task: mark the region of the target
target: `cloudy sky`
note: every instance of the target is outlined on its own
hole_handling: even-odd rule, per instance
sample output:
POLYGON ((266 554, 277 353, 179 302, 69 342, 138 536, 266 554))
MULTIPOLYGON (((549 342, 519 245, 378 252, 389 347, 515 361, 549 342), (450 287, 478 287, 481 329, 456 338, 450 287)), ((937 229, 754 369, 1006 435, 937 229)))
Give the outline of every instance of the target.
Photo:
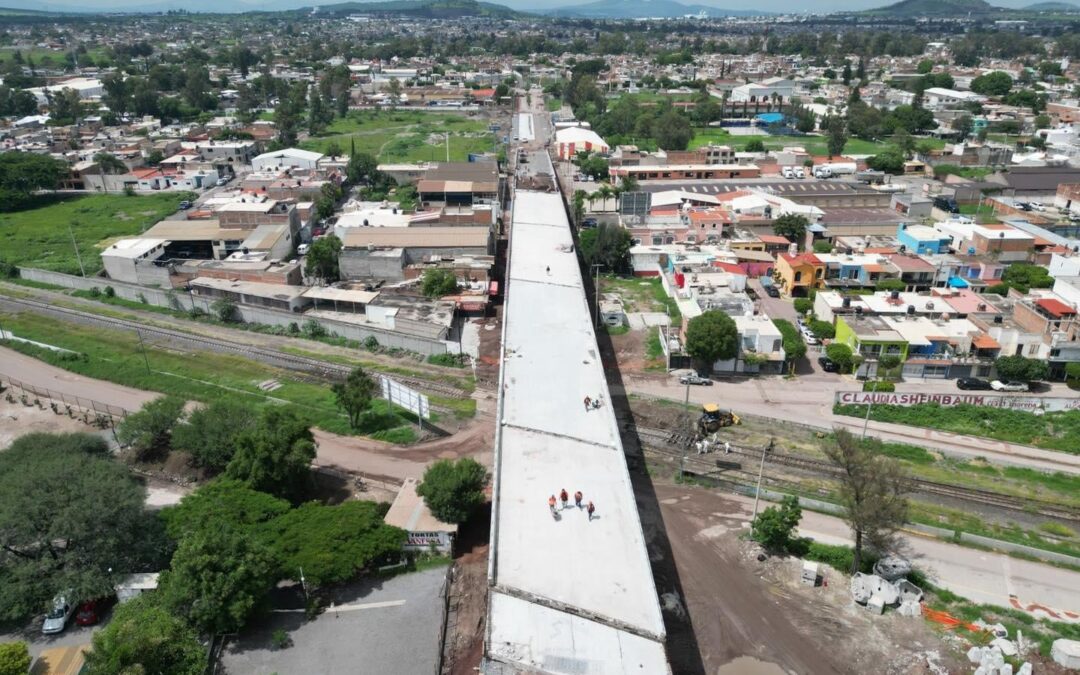
MULTIPOLYGON (((177 9, 190 8, 203 4, 182 0, 153 0, 149 3, 144 0, 0 0, 0 7, 12 7, 47 10, 72 9, 79 11, 98 9, 124 9, 135 11, 151 3, 155 9, 166 5, 177 9)), ((845 10, 857 10, 890 4, 893 0, 757 0, 751 5, 764 11, 783 12, 827 12, 845 10)), ((220 0, 212 5, 225 11, 242 11, 262 8, 279 9, 322 4, 332 4, 343 0, 270 0, 264 3, 257 0, 220 0)), ((587 3, 591 0, 501 0, 502 4, 521 10, 548 8, 587 3)), ((677 0, 685 4, 701 4, 720 8, 745 9, 750 5, 744 0, 677 0)), ((1031 4, 1039 0, 990 0, 991 4, 1012 7, 1022 7, 1031 4)), ((623 0, 646 6, 649 0, 623 0)))

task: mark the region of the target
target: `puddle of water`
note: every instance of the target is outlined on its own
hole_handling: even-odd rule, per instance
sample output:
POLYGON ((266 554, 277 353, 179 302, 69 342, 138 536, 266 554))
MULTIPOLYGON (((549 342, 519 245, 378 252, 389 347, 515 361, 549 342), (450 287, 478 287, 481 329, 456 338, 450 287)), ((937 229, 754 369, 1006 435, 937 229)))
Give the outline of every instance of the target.
POLYGON ((787 671, 776 664, 759 660, 753 657, 747 656, 741 656, 719 667, 716 672, 716 675, 788 675, 787 671))

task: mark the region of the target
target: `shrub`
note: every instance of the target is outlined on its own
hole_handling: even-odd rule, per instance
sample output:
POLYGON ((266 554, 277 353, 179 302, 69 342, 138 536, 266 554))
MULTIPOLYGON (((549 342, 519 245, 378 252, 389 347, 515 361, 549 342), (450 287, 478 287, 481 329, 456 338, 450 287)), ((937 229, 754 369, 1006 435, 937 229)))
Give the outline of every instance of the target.
POLYGON ((835 337, 835 328, 831 323, 815 319, 809 322, 809 327, 812 333, 819 339, 831 339, 835 337))
POLYGON ((784 497, 779 506, 770 506, 754 518, 751 525, 751 534, 752 538, 770 552, 782 552, 787 550, 791 541, 791 535, 801 519, 802 512, 796 497, 789 495, 784 497))
POLYGON ((813 249, 814 253, 830 253, 834 247, 832 243, 826 240, 818 240, 813 243, 813 249))
POLYGON ((327 336, 327 331, 319 322, 314 319, 310 319, 303 324, 302 331, 304 336, 313 339, 327 336))
POLYGON ((813 310, 813 301, 809 298, 796 298, 793 303, 795 311, 801 315, 805 315, 813 310))
POLYGON ((111 286, 106 286, 104 289, 104 296, 108 298, 114 298, 116 294, 115 289, 111 286))
MULTIPOLYGON (((849 546, 823 544, 816 541, 812 541, 805 545, 805 553, 801 556, 808 560, 824 563, 845 574, 849 574, 853 566, 854 560, 854 550, 849 546)), ((861 564, 861 570, 865 573, 872 571, 872 567, 877 557, 871 553, 863 553, 861 564)))
POLYGON ((368 337, 363 341, 363 345, 366 350, 374 352, 378 350, 380 345, 377 338, 373 335, 368 337))
POLYGON ((895 384, 887 381, 867 381, 863 383, 863 392, 895 392, 895 384))
POLYGON ((89 295, 94 298, 100 298, 102 294, 101 288, 94 286, 89 291, 89 295))
POLYGON ((24 675, 29 671, 32 660, 28 650, 27 644, 23 642, 12 642, 0 644, 0 675, 24 675))

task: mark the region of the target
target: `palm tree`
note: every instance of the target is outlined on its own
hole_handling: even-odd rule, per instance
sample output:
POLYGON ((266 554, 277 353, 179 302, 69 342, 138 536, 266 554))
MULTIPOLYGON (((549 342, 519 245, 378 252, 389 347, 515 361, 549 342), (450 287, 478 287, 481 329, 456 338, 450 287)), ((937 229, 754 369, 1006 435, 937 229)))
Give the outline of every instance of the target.
POLYGON ((614 197, 616 193, 608 183, 602 183, 597 191, 593 193, 602 204, 602 210, 607 211, 607 200, 614 197))
POLYGON ((113 154, 108 152, 98 152, 93 157, 93 161, 98 164, 104 173, 109 174, 120 174, 128 172, 127 166, 113 154))

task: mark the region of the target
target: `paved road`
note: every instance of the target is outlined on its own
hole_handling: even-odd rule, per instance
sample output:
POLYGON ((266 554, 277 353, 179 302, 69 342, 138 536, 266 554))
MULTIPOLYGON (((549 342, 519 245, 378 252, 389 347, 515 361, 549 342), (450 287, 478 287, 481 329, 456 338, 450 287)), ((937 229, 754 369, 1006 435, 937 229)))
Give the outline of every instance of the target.
MULTIPOLYGON (((860 384, 834 374, 814 372, 792 381, 776 377, 750 378, 738 381, 719 381, 712 387, 690 387, 690 400, 695 403, 717 402, 737 412, 788 421, 826 429, 841 425, 861 434, 863 421, 855 418, 833 415, 832 410, 834 393, 839 390, 860 390, 860 384)), ((1052 451, 994 440, 902 425, 870 421, 868 428, 869 435, 891 441, 908 443, 940 451, 944 454, 967 459, 982 457, 995 463, 1080 474, 1080 455, 1052 451)), ((639 375, 623 375, 625 386, 630 393, 683 402, 687 387, 678 384, 676 378, 639 375)), ((954 381, 929 380, 898 385, 897 391, 917 391, 921 393, 956 392, 954 381)))

